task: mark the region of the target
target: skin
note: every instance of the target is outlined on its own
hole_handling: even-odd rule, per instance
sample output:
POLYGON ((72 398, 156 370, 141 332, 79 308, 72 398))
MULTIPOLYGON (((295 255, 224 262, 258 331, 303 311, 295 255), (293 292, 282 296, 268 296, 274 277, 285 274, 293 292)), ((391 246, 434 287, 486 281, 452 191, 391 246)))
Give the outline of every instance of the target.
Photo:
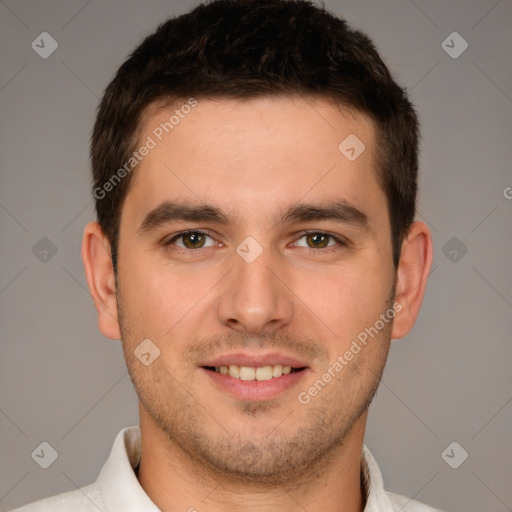
MULTIPOLYGON (((360 474, 362 446, 369 404, 378 385, 392 338, 401 338, 411 330, 420 309, 433 256, 430 234, 424 223, 414 222, 405 240, 398 269, 393 268, 390 225, 385 194, 377 183, 374 154, 376 129, 368 116, 337 106, 325 98, 263 98, 240 101, 228 99, 203 100, 142 160, 123 206, 120 227, 117 291, 108 241, 95 221, 85 228, 82 251, 87 278, 98 313, 99 329, 108 338, 121 339, 129 372, 139 397, 143 453, 137 477, 148 495, 162 511, 293 511, 304 506, 308 511, 357 512, 364 508, 360 474), (307 367, 295 385, 269 400, 240 400, 216 386, 201 367, 205 360, 239 348, 257 354, 281 351, 303 360, 307 367), (164 201, 180 200, 212 205, 237 218, 232 224, 174 220, 147 231, 139 230, 147 214, 164 201), (393 305, 393 285, 401 311, 307 404, 299 403, 298 393, 308 390, 365 329, 374 324, 393 305), (317 204, 328 201, 346 201, 367 215, 366 227, 330 219, 280 223, 273 222, 283 210, 296 203, 317 204), (338 151, 338 146, 349 134, 356 134, 367 148, 353 163, 338 151), (148 337, 161 351, 152 365, 144 366, 133 354, 138 345, 148 337), (263 252, 249 264, 235 250, 248 235, 257 241, 263 252), (193 229, 205 230, 211 238, 181 238, 165 246, 177 233, 193 229), (326 231, 348 244, 315 236, 315 231, 326 231)), ((143 121, 141 142, 173 113, 171 108, 149 108, 143 121)))

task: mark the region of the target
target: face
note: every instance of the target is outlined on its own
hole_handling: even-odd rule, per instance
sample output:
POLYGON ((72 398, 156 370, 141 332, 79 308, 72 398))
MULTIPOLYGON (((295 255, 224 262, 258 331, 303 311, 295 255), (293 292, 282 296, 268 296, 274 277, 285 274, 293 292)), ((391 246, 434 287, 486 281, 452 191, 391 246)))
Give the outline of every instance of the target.
POLYGON ((170 442, 198 462, 223 473, 263 482, 285 481, 327 456, 359 425, 380 380, 390 342, 395 275, 386 198, 377 181, 375 165, 375 128, 367 117, 324 100, 286 97, 245 100, 201 100, 166 133, 159 128, 174 112, 168 109, 151 109, 142 125, 141 144, 151 138, 156 144, 141 161, 123 207, 120 226, 118 273, 118 313, 126 362, 141 402, 141 414, 158 426, 170 442), (364 150, 355 160, 351 150, 337 148, 352 133, 366 145, 364 150), (133 354, 144 339, 145 347, 146 366, 133 354))

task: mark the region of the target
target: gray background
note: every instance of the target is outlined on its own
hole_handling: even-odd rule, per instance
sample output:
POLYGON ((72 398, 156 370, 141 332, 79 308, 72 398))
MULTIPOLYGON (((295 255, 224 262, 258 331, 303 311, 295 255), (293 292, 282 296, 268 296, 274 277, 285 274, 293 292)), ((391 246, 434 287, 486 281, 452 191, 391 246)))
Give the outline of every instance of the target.
MULTIPOLYGON (((511 145, 512 81, 510 59, 512 52, 512 4, 510 0, 430 1, 413 0, 328 1, 325 5, 371 35, 398 81, 408 88, 421 116, 423 128, 422 172, 419 217, 431 226, 435 247, 434 264, 423 308, 414 331, 405 339, 394 341, 381 387, 372 406, 366 441, 382 468, 387 488, 454 512, 512 511, 512 348, 511 344, 512 282, 512 199, 511 145), (470 456, 458 469, 452 469, 440 454, 455 440, 470 456), (455 30, 470 44, 467 50, 454 60, 440 45, 455 30)), ((70 490, 93 481, 107 456, 116 433, 123 427, 138 423, 137 400, 125 368, 119 342, 105 340, 97 330, 95 311, 86 286, 80 255, 81 233, 86 222, 94 218, 89 186, 88 142, 98 99, 114 72, 137 43, 171 13, 182 13, 196 2, 134 1, 41 1, 4 0, 0 2, 1 71, 0 86, 1 152, 1 246, 0 303, 1 307, 0 510, 6 510, 44 496, 70 490), (48 59, 42 59, 30 46, 42 31, 48 31, 60 46, 48 59), (30 453, 45 440, 60 454, 46 471, 35 463, 30 453), (50 247, 43 237, 50 239, 58 252, 41 252, 50 247)), ((453 464, 460 462, 463 449, 456 447, 447 459, 453 464)), ((460 41, 448 39, 447 44, 460 51, 460 41)))

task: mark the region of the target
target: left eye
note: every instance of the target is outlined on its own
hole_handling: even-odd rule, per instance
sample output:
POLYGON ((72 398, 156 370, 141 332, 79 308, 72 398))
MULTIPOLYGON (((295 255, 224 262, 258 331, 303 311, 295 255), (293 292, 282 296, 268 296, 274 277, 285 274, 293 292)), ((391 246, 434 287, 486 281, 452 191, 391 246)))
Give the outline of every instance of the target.
POLYGON ((181 239, 183 240, 182 245, 176 244, 179 247, 185 249, 198 249, 215 245, 215 241, 207 233, 199 231, 191 231, 178 234, 166 243, 166 245, 170 245, 181 239), (210 238, 214 243, 209 245, 205 245, 206 238, 210 238))
POLYGON ((313 248, 313 249, 329 247, 336 245, 336 241, 341 242, 334 237, 334 236, 327 233, 321 232, 311 232, 307 233, 304 233, 298 240, 305 239, 306 241, 306 246, 296 243, 294 244, 302 247, 313 248), (333 241, 333 243, 329 244, 329 240, 333 241))

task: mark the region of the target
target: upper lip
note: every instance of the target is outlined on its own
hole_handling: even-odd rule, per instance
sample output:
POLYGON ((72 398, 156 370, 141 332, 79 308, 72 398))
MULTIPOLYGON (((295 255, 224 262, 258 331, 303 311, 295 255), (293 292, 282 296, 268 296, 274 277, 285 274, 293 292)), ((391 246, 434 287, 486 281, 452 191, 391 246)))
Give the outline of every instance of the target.
POLYGON ((200 365, 201 367, 208 366, 214 367, 234 365, 250 367, 258 367, 279 365, 290 366, 296 368, 304 368, 309 366, 302 361, 292 356, 286 354, 275 352, 262 353, 258 354, 249 352, 234 352, 232 353, 224 354, 211 359, 200 365))

